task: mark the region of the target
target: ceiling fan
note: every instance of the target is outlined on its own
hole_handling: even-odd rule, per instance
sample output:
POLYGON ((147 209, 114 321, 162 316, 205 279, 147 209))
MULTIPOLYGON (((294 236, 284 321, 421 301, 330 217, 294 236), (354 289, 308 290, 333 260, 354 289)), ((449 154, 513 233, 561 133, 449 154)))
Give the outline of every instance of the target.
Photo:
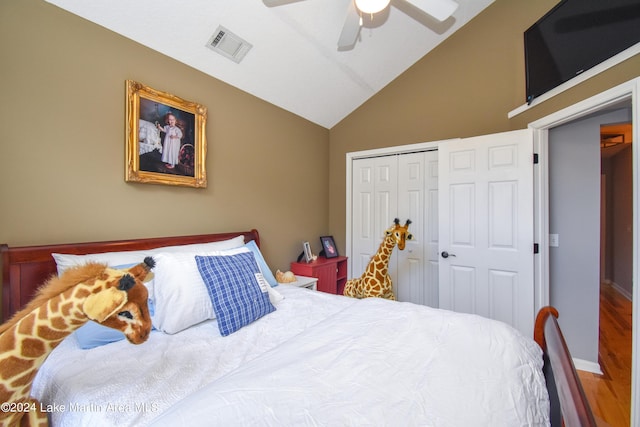
MULTIPOLYGON (((391 0, 351 0, 347 12, 346 17, 338 42, 338 48, 349 48, 355 44, 362 24, 362 16, 371 15, 383 11, 389 4, 391 0)), ((408 3, 416 8, 429 15, 441 22, 449 18, 458 7, 458 3, 453 0, 398 0, 408 3)), ((264 4, 269 7, 278 6, 302 0, 263 0, 264 4)))

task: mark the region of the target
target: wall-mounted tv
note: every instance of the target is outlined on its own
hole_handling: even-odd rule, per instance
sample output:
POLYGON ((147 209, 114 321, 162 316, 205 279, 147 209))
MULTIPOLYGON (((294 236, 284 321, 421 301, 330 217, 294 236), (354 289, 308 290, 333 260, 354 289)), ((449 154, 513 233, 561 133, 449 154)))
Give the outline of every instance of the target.
POLYGON ((640 0, 563 0, 528 29, 524 33, 526 79, 526 101, 530 104, 535 98, 632 46, 640 41, 640 0))

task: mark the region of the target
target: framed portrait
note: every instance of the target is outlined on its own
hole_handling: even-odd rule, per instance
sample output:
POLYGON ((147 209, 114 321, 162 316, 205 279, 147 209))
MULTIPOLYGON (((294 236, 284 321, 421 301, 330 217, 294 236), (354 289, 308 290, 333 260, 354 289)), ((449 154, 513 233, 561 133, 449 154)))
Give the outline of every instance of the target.
POLYGON ((324 252, 326 258, 333 258, 339 256, 339 254, 333 238, 332 236, 321 236, 320 238, 321 242, 324 252))
POLYGON ((203 188, 207 186, 205 163, 206 151, 205 127, 207 115, 207 108, 197 103, 184 100, 174 95, 156 90, 135 81, 126 80, 126 152, 125 181, 132 182, 162 184, 203 188))
POLYGON ((310 245, 308 241, 304 241, 306 242, 303 242, 303 249, 305 262, 309 263, 310 262, 313 260, 313 256, 310 245))

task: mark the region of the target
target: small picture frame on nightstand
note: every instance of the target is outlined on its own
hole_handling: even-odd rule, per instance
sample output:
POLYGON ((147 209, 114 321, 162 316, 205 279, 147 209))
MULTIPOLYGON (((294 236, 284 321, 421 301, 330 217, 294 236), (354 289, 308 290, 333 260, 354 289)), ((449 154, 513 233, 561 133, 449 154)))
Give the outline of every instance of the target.
POLYGON ((324 253, 325 258, 331 258, 338 257, 339 255, 336 245, 332 236, 321 236, 320 238, 324 253))
POLYGON ((303 246, 304 258, 305 262, 309 263, 310 262, 313 260, 313 256, 310 245, 308 241, 304 241, 306 242, 303 242, 303 246))

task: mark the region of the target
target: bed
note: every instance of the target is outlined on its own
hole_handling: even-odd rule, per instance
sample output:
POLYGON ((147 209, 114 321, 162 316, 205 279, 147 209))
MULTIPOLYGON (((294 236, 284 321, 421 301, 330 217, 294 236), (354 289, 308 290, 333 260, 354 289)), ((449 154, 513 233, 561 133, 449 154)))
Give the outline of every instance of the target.
POLYGON ((152 152, 156 150, 160 153, 162 153, 163 148, 159 130, 155 124, 145 120, 139 119, 139 155, 143 155, 152 152))
POLYGON ((141 426, 252 425, 403 425, 455 426, 466 425, 517 426, 549 425, 590 426, 595 423, 556 320, 558 313, 551 307, 543 308, 537 318, 534 340, 501 323, 477 316, 377 299, 358 300, 283 284, 275 284, 261 255, 258 230, 188 236, 22 247, 0 246, 2 265, 2 321, 7 319, 30 299, 36 287, 68 264, 104 259, 112 265, 130 262, 129 255, 150 254, 159 261, 150 293, 154 296, 154 330, 146 343, 136 346, 118 339, 85 345, 79 334, 70 335, 50 355, 33 382, 32 393, 48 409, 52 426, 97 425, 141 426), (273 308, 229 332, 226 315, 218 311, 209 276, 204 275, 224 256, 252 258, 267 284, 264 294, 273 308), (206 290, 196 298, 203 285, 194 285, 184 266, 192 270, 194 253, 206 290), (207 299, 208 308, 199 307, 207 299))

